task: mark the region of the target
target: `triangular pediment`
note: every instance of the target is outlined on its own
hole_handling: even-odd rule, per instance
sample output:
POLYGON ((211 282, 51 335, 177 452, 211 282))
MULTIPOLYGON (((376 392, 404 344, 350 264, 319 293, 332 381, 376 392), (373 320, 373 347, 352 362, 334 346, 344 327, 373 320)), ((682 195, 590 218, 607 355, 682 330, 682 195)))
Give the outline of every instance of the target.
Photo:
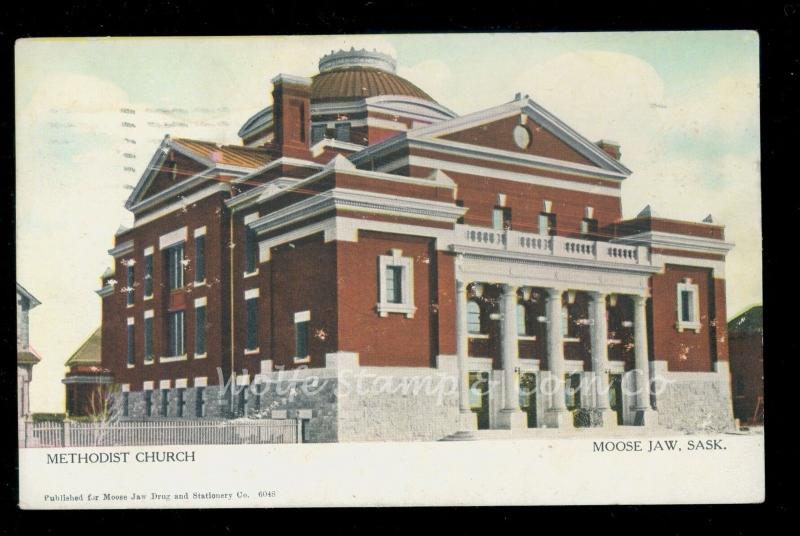
POLYGON ((213 163, 208 161, 200 155, 196 155, 174 143, 166 136, 152 157, 146 169, 126 203, 126 208, 131 208, 137 204, 171 188, 200 173, 213 167, 213 163))
POLYGON ((424 139, 459 146, 475 146, 495 151, 503 155, 519 155, 597 168, 605 171, 626 175, 630 174, 630 170, 594 143, 582 136, 528 97, 519 97, 512 102, 410 131, 408 139, 424 139))

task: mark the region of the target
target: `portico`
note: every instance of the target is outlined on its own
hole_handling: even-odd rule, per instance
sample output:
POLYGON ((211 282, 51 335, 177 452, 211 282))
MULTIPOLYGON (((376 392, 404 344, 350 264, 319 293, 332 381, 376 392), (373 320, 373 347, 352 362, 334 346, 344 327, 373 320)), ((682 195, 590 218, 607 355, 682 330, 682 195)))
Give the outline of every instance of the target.
POLYGON ((489 394, 492 416, 489 420, 491 428, 519 429, 528 427, 528 421, 520 403, 520 382, 523 374, 534 374, 536 403, 536 421, 538 427, 561 428, 574 426, 577 411, 584 412, 586 421, 583 425, 613 427, 618 423, 642 425, 654 422, 650 399, 646 304, 648 292, 647 279, 652 272, 645 250, 619 248, 616 244, 533 235, 542 245, 537 253, 516 253, 508 245, 524 243, 530 238, 518 232, 461 227, 455 233, 466 240, 456 242, 451 249, 458 253, 456 284, 456 332, 461 394, 460 401, 461 422, 465 429, 476 429, 470 398, 469 372, 477 370, 476 363, 490 361, 495 365, 489 394), (582 264, 581 255, 599 256, 598 250, 617 247, 619 256, 582 264), (610 390, 623 401, 612 409, 609 394, 610 390), (609 358, 609 345, 618 349, 612 362, 609 358), (609 326, 609 311, 613 311, 614 326, 609 326), (622 395, 623 383, 629 392, 622 395))

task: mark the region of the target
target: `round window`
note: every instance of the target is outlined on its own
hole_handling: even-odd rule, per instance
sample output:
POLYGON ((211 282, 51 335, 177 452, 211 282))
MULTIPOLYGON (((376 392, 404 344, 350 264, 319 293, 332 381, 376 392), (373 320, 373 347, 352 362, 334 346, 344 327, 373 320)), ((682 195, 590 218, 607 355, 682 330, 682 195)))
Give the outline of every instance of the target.
POLYGON ((519 148, 523 149, 527 149, 530 144, 531 140, 531 135, 529 130, 525 126, 521 125, 517 125, 513 130, 513 137, 516 144, 519 148))

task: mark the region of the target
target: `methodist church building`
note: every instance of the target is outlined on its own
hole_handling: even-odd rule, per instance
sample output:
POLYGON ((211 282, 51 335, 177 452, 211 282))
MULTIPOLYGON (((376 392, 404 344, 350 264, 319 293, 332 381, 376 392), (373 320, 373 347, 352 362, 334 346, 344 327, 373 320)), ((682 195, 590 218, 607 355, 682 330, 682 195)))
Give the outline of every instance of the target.
POLYGON ((682 430, 724 430, 733 427, 726 326, 725 258, 732 245, 710 216, 701 221, 680 221, 645 208, 633 218, 622 217, 621 185, 629 176, 619 143, 587 139, 522 92, 485 110, 459 116, 415 84, 396 75, 396 59, 379 52, 353 49, 326 54, 312 78, 285 74, 274 76, 271 98, 239 130, 241 145, 165 137, 127 202, 135 222, 114 235, 113 268, 102 277, 102 363, 120 387, 114 402, 122 418, 145 419, 302 415, 311 441, 431 440, 482 429, 527 430, 580 427, 607 429, 649 427, 682 430), (445 389, 355 389, 358 378, 376 380, 393 387, 419 382, 445 389), (295 387, 281 392, 281 381, 295 387))

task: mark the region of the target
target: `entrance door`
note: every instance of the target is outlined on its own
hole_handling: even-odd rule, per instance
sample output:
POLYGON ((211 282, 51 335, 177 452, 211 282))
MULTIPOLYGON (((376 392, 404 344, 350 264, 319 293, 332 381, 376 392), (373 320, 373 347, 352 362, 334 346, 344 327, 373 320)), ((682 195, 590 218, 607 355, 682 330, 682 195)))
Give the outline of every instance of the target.
POLYGON ((622 374, 609 374, 609 405, 611 410, 616 412, 617 424, 623 424, 623 408, 622 385, 622 374))
POLYGON ((478 429, 490 429, 489 416, 489 372, 469 372, 468 378, 469 384, 469 392, 470 406, 473 412, 477 414, 478 425, 478 429))
POLYGON ((520 375, 519 397, 521 410, 527 414, 527 428, 537 428, 536 401, 536 374, 528 372, 520 375))

